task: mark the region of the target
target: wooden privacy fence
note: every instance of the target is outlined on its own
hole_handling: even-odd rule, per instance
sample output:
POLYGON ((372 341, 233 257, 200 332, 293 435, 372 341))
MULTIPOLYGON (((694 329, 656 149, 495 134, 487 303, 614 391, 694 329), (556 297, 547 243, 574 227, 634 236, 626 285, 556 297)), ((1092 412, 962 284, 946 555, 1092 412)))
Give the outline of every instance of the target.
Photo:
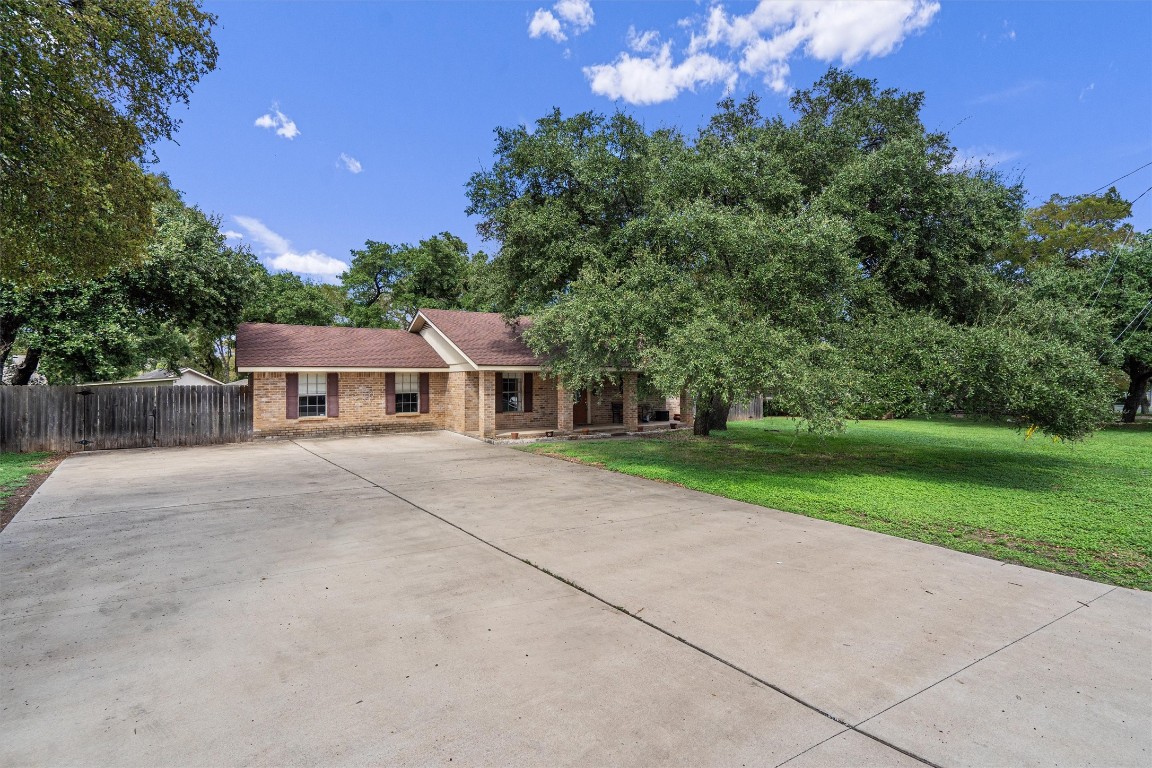
POLYGON ((247 387, 214 386, 0 386, 0 452, 48 451, 65 452, 102 449, 179 446, 247 441, 253 430, 247 387))
POLYGON ((733 403, 729 410, 728 420, 747 420, 764 418, 764 396, 755 396, 751 400, 741 403, 733 403))

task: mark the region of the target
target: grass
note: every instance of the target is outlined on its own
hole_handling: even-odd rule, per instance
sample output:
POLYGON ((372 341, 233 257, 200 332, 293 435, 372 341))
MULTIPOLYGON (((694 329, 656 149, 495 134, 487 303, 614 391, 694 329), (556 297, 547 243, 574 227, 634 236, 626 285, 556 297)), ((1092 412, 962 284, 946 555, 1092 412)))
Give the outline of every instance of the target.
POLYGON ((32 475, 51 471, 50 468, 42 468, 38 466, 54 455, 46 452, 32 453, 5 453, 0 453, 0 530, 17 510, 8 508, 12 506, 12 497, 16 496, 19 490, 27 486, 32 475))
POLYGON ((628 474, 674 483, 721 496, 1034 567, 1133 588, 1152 589, 1152 425, 1107 429, 1078 444, 1056 443, 1038 436, 1028 440, 1012 427, 942 418, 931 420, 901 420, 852 423, 844 434, 826 438, 796 433, 794 422, 783 417, 732 423, 729 430, 702 439, 680 432, 657 438, 629 440, 587 440, 531 444, 523 450, 589 463, 628 474))
POLYGON ((22 487, 27 484, 29 476, 42 471, 36 466, 53 454, 45 452, 37 453, 0 453, 0 504, 22 487))

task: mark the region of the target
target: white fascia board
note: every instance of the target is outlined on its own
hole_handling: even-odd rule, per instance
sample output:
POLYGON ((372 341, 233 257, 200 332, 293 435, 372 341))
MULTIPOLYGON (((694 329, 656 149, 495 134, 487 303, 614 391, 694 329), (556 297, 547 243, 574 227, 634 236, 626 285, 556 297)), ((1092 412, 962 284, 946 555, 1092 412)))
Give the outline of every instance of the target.
POLYGON ((538 365, 534 366, 521 366, 499 365, 487 365, 483 366, 478 366, 478 370, 485 371, 529 372, 538 372, 542 370, 542 367, 538 365))
POLYGON ((455 362, 463 362, 470 366, 467 370, 479 370, 478 366, 449 338, 442 332, 423 314, 417 316, 423 320, 425 325, 420 329, 419 333, 445 361, 451 364, 455 362), (459 356, 459 361, 448 360, 437 346, 429 337, 445 344, 459 356))
POLYGON ((361 373, 386 373, 391 372, 410 373, 414 372, 447 373, 449 369, 444 367, 431 368, 371 367, 342 367, 338 366, 288 367, 257 366, 253 367, 240 367, 236 370, 240 373, 268 372, 303 373, 336 372, 361 373))

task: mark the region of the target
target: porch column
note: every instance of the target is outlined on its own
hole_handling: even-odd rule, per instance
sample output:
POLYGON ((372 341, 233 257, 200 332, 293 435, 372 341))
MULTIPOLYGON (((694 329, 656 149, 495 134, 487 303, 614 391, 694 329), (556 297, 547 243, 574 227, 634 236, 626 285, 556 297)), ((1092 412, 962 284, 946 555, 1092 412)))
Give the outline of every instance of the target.
POLYGON ((557 377, 556 382, 557 412, 556 422, 556 431, 562 433, 569 433, 573 431, 573 405, 571 393, 565 389, 561 382, 557 377))
POLYGON ((623 374, 622 388, 623 392, 623 420, 625 431, 630 432, 635 432, 639 430, 638 412, 637 373, 632 372, 623 374))
POLYGON ((495 437, 496 428, 495 423, 496 371, 479 371, 478 429, 482 438, 491 438, 495 437))
POLYGON ((682 388, 680 394, 680 401, 679 405, 681 417, 681 424, 686 427, 692 427, 694 424, 694 404, 690 393, 686 388, 682 388))

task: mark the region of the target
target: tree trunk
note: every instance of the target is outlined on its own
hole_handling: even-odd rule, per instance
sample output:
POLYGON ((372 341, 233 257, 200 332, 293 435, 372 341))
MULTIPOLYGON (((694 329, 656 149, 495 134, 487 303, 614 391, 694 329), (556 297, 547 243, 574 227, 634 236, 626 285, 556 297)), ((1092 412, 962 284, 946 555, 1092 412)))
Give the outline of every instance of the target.
POLYGON ((697 436, 708 436, 711 429, 711 406, 713 399, 710 395, 706 395, 701 393, 693 393, 693 398, 695 409, 695 413, 693 427, 693 434, 697 436))
POLYGON ((731 407, 731 402, 718 395, 713 397, 710 410, 710 430, 716 430, 723 431, 727 430, 727 422, 731 407))
POLYGON ((28 385, 39 364, 41 353, 40 348, 29 348, 26 353, 24 359, 20 365, 16 367, 12 380, 12 385, 17 386, 21 386, 28 385))
POLYGON ((730 403, 719 394, 708 395, 700 394, 695 397, 696 413, 693 428, 694 435, 707 436, 713 430, 726 430, 728 414, 730 409, 730 403))
POLYGON ((1152 377, 1152 366, 1145 365, 1140 361, 1129 357, 1125 362, 1124 368, 1130 375, 1130 384, 1124 402, 1122 416, 1122 423, 1134 423, 1139 408, 1146 391, 1148 382, 1152 377))
POLYGON ((17 335, 23 319, 10 314, 2 314, 0 317, 0 375, 6 369, 9 356, 16 340, 17 335))

